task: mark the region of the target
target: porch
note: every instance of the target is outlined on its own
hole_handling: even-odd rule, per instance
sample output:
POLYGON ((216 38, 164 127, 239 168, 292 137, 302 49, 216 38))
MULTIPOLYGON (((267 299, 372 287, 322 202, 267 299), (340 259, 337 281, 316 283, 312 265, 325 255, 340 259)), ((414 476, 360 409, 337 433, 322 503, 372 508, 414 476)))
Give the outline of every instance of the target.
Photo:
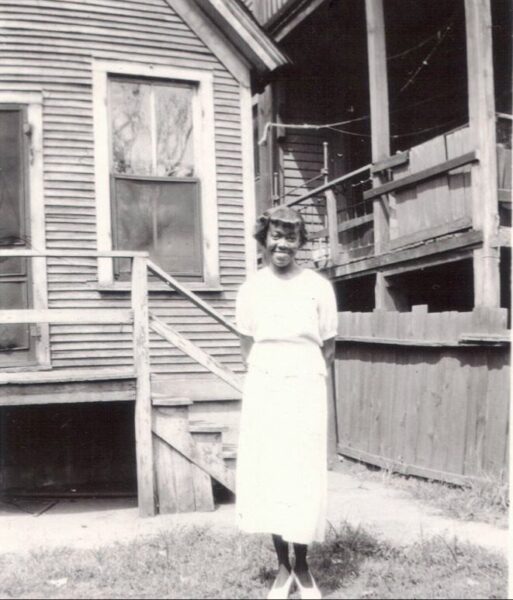
MULTIPOLYGON (((285 201, 288 206, 295 207, 305 218, 310 238, 302 256, 317 268, 324 269, 333 280, 383 271, 392 274, 449 260, 472 258, 472 251, 483 245, 483 232, 480 224, 481 208, 474 198, 476 182, 479 172, 479 153, 472 143, 470 127, 467 125, 436 137, 409 149, 331 180, 299 196, 285 201), (376 241, 376 223, 381 227, 376 241)), ((496 146, 497 177, 496 181, 498 225, 496 237, 493 242, 496 247, 510 247, 511 225, 511 147, 499 142, 496 146)), ((504 140, 511 131, 511 119, 503 115, 496 118, 504 140)))

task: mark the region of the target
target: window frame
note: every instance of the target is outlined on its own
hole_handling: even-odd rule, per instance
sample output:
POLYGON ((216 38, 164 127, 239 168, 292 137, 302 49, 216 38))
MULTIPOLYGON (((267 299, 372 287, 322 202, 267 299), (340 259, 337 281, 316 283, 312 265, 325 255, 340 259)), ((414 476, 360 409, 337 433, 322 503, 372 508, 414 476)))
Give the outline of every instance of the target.
MULTIPOLYGON (((19 108, 22 112, 24 125, 27 129, 27 139, 24 150, 26 155, 24 170, 24 180, 27 235, 31 242, 30 246, 32 250, 46 252, 43 171, 43 92, 0 91, 0 107, 5 108, 19 108)), ((44 370, 51 369, 50 340, 50 327, 48 323, 40 323, 33 326, 36 331, 34 337, 35 359, 23 365, 0 367, 1 372, 8 372, 44 370)), ((27 259, 27 269, 29 273, 30 294, 33 309, 48 309, 47 270, 47 259, 43 256, 27 259)))
MULTIPOLYGON (((108 97, 109 79, 118 77, 157 79, 161 81, 193 83, 196 91, 193 106, 194 119, 193 138, 196 176, 199 181, 203 280, 184 280, 185 284, 192 289, 220 290, 218 246, 217 196, 214 115, 213 76, 211 71, 187 69, 178 67, 173 67, 95 60, 93 64, 93 112, 95 175, 95 190, 97 217, 97 242, 99 251, 113 249, 112 211, 114 206, 114 201, 111 183, 111 154, 109 128, 109 110, 108 97)), ((113 289, 117 290, 130 289, 130 283, 115 280, 113 259, 101 257, 98 261, 98 279, 100 289, 113 289)), ((151 282, 150 289, 170 290, 165 284, 151 282)))

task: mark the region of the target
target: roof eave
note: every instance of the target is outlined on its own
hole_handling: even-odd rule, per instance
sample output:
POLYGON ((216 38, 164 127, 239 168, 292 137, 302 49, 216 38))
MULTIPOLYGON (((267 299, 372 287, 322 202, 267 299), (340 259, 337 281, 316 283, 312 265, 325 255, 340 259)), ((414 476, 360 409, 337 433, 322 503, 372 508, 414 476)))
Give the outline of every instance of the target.
POLYGON ((286 56, 260 26, 248 11, 241 7, 236 0, 194 0, 197 4, 221 30, 224 34, 239 50, 247 61, 262 75, 286 65, 290 62, 286 56))

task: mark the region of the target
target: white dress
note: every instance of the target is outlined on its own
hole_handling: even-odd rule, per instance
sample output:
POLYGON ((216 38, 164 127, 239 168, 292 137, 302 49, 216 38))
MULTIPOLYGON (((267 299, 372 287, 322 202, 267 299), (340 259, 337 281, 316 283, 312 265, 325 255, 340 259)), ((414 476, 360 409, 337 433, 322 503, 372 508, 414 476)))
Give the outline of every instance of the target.
POLYGON ((270 533, 280 535, 288 542, 306 544, 324 539, 326 515, 327 477, 327 407, 326 368, 321 349, 324 340, 334 337, 337 332, 337 312, 334 292, 328 280, 307 268, 291 279, 282 279, 276 276, 268 266, 251 276, 242 286, 237 297, 237 324, 240 332, 255 339, 248 360, 248 371, 244 386, 237 465, 236 508, 238 525, 244 531, 254 533, 270 533))

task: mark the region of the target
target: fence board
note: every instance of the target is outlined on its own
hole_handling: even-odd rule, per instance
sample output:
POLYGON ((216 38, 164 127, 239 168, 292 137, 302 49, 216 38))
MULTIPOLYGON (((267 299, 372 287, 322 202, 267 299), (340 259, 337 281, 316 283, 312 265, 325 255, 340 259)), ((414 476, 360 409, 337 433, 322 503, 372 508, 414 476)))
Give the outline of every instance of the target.
POLYGON ((339 447, 350 455, 407 472, 436 477, 453 482, 490 475, 496 477, 505 476, 508 432, 509 386, 509 348, 482 344, 471 347, 458 345, 457 341, 464 334, 505 334, 505 311, 501 309, 482 309, 469 313, 428 313, 425 306, 418 306, 409 313, 378 311, 371 313, 341 313, 339 321, 339 335, 346 338, 399 339, 403 344, 341 342, 337 349, 337 410, 339 421, 339 447), (421 345, 418 340, 434 344, 430 346, 421 345))

